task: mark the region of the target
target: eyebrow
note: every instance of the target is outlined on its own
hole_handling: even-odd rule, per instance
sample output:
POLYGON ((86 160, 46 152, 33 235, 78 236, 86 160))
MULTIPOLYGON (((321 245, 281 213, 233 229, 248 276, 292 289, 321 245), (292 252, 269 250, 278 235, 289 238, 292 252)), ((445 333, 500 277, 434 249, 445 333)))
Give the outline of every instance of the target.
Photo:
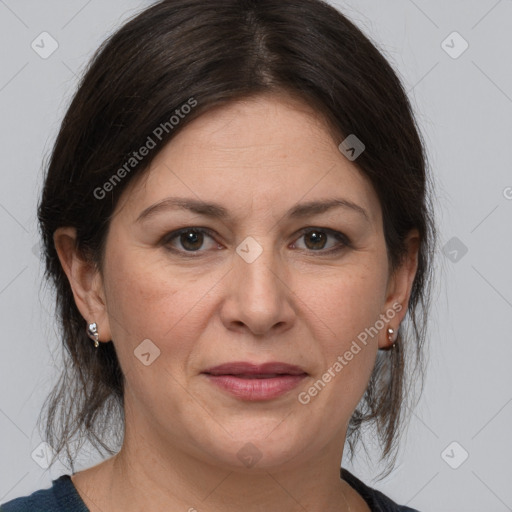
MULTIPOLYGON (((161 201, 150 206, 141 212, 136 221, 136 223, 140 222, 165 211, 182 209, 190 211, 197 214, 220 220, 228 220, 230 217, 229 211, 218 203, 212 202, 206 202, 190 198, 169 197, 161 201)), ((357 204, 349 200, 340 198, 332 198, 334 199, 317 200, 299 204, 290 209, 286 216, 292 219, 298 219, 323 213, 334 208, 344 208, 359 213, 370 223, 370 218, 366 210, 357 204)))

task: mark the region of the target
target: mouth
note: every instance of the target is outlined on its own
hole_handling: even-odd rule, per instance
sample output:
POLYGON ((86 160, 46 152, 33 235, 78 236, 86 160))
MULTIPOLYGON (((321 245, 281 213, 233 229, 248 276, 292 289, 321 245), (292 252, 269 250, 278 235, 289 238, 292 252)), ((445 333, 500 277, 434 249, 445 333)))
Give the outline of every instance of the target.
POLYGON ((287 393, 297 386, 308 374, 299 366, 278 362, 265 363, 260 365, 247 362, 235 362, 219 365, 202 372, 213 384, 239 399, 251 401, 273 399, 287 393))
POLYGON ((215 374, 207 373, 208 375, 221 376, 221 375, 228 376, 233 376, 238 378, 247 379, 265 379, 274 378, 287 375, 292 375, 290 374, 257 374, 253 375, 247 374, 228 374, 230 373, 222 374, 215 374))
POLYGON ((241 378, 273 378, 285 375, 307 375, 307 372, 297 365, 293 365, 281 362, 271 362, 262 364, 258 364, 247 362, 233 362, 223 364, 207 369, 203 373, 215 376, 226 375, 235 376, 241 378))

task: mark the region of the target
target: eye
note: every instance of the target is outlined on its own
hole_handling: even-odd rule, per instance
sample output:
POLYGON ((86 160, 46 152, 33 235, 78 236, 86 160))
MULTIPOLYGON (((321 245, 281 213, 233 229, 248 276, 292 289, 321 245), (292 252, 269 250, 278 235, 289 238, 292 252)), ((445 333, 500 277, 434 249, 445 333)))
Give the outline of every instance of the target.
MULTIPOLYGON (((202 249, 206 250, 219 248, 219 244, 215 241, 211 232, 209 229, 197 227, 187 227, 170 233, 162 239, 162 244, 170 251, 183 254, 200 253, 202 249), (211 242, 204 246, 207 239, 211 242)), ((343 233, 325 228, 319 228, 311 227, 303 229, 298 240, 304 239, 305 243, 305 248, 299 246, 298 248, 313 252, 318 252, 322 254, 328 254, 337 252, 351 246, 350 239, 343 233), (331 246, 327 243, 331 237, 331 246), (338 243, 332 244, 333 241, 338 243)), ((293 248, 297 248, 297 242, 293 242, 293 248)))
MULTIPOLYGON (((304 238, 306 250, 310 250, 314 252, 318 252, 320 251, 324 254, 332 253, 340 251, 346 247, 349 247, 351 243, 347 236, 340 232, 324 228, 307 228, 302 231, 299 240, 304 238), (325 251, 329 237, 339 243, 333 246, 329 247, 325 251)), ((296 246, 296 242, 292 245, 296 246)))
POLYGON ((211 240, 210 247, 208 248, 214 248, 219 245, 213 240, 210 231, 204 228, 185 228, 175 231, 164 237, 162 243, 172 251, 181 252, 199 252, 203 245, 204 244, 205 236, 211 240), (176 248, 175 244, 179 244, 182 248, 176 248))

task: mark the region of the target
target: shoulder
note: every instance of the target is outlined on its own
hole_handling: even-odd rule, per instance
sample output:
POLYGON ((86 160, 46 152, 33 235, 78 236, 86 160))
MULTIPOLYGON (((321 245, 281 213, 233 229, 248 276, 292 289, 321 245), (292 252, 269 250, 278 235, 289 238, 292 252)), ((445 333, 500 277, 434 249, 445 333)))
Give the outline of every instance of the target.
POLYGON ((343 468, 340 468, 340 476, 363 497, 372 512, 420 512, 415 509, 403 505, 399 505, 381 492, 368 486, 347 470, 343 468))
POLYGON ((0 512, 89 512, 79 495, 71 480, 70 475, 65 474, 52 481, 51 487, 38 490, 29 495, 16 498, 10 501, 0 505, 0 512))

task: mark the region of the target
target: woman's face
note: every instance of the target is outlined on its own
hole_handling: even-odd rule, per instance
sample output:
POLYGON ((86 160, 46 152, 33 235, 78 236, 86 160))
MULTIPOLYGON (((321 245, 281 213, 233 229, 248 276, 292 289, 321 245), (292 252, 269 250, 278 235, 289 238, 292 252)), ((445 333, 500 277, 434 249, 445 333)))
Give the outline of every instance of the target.
POLYGON ((125 190, 112 220, 106 243, 105 263, 98 290, 106 305, 104 316, 89 318, 98 322, 101 341, 112 339, 125 377, 127 440, 133 435, 158 448, 183 453, 226 467, 287 467, 320 453, 340 455, 348 421, 365 390, 380 346, 387 346, 386 327, 396 328, 405 311, 396 304, 407 299, 407 278, 390 280, 380 205, 372 186, 340 151, 323 124, 306 105, 290 103, 276 96, 262 96, 213 110, 192 122, 159 153, 143 180, 135 181, 125 190), (213 376, 203 373, 215 366, 235 362, 262 363, 279 362, 296 366, 306 375, 259 378, 213 376), (325 204, 338 200, 338 206, 310 207, 312 203, 325 204), (149 209, 170 198, 177 202, 149 209))

